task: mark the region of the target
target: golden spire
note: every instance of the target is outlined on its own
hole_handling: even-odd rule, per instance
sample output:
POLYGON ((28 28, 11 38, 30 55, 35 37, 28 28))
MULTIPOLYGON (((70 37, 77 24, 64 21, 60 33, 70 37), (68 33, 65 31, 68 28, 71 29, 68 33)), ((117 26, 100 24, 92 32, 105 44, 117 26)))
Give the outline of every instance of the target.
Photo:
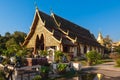
POLYGON ((104 40, 101 32, 99 32, 97 40, 102 46, 104 44, 104 40))

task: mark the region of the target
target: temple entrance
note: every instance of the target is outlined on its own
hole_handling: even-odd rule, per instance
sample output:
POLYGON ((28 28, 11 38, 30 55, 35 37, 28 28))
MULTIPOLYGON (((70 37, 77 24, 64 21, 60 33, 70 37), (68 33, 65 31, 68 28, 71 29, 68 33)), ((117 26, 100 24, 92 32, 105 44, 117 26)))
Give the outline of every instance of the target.
POLYGON ((40 50, 44 50, 44 37, 42 33, 40 40, 39 41, 39 48, 40 50))
POLYGON ((38 35, 36 36, 36 40, 34 50, 34 54, 38 53, 37 52, 37 50, 44 50, 44 37, 42 33, 40 39, 38 35))

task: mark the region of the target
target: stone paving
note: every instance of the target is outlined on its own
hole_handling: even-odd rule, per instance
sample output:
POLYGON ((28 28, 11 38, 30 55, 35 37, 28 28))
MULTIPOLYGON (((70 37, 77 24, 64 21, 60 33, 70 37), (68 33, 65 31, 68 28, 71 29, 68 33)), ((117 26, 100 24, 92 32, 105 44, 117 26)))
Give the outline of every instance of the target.
POLYGON ((115 67, 115 62, 108 62, 106 63, 94 66, 83 66, 82 69, 83 71, 90 72, 100 73, 106 76, 105 78, 107 78, 104 80, 120 80, 120 67, 118 68, 119 67, 115 67))

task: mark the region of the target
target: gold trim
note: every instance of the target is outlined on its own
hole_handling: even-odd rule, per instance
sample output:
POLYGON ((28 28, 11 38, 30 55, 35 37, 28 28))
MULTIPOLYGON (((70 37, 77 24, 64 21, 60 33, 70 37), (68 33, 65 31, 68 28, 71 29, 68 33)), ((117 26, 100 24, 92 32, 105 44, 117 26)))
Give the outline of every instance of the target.
POLYGON ((53 18, 57 26, 60 27, 61 25, 61 23, 58 23, 56 19, 55 18, 54 13, 51 13, 51 15, 53 18))

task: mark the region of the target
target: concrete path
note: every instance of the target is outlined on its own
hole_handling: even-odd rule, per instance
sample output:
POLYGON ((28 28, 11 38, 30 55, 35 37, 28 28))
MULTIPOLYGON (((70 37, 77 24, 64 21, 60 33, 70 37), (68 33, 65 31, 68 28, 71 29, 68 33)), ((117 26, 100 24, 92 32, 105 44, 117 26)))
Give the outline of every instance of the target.
POLYGON ((120 67, 118 68, 119 67, 115 67, 115 62, 106 62, 108 63, 99 64, 101 65, 91 66, 83 66, 82 69, 84 71, 91 72, 100 73, 105 75, 107 79, 105 80, 120 80, 120 67))

